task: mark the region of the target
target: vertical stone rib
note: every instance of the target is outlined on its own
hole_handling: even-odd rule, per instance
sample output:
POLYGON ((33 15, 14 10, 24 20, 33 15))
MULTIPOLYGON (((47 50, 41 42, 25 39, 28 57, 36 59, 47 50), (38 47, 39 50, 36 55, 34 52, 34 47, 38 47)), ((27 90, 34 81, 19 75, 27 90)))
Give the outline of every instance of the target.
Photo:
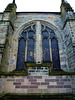
POLYGON ((27 42, 29 41, 26 41, 25 53, 25 63, 27 60, 27 42))
POLYGON ((37 21, 36 24, 36 31, 35 38, 36 36, 35 47, 35 62, 37 63, 41 63, 42 61, 42 45, 41 32, 41 25, 39 21, 37 21))
POLYGON ((50 49, 50 60, 52 63, 52 52, 51 43, 51 39, 49 39, 49 43, 50 47, 49 45, 50 49))

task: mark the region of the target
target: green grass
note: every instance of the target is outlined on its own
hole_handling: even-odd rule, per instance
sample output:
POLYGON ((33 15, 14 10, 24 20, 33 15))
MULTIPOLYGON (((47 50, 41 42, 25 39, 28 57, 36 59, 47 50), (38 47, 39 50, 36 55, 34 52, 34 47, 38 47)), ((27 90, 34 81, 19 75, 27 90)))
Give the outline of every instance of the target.
POLYGON ((64 93, 60 94, 61 93, 57 94, 52 94, 46 93, 48 94, 17 94, 13 93, 15 94, 10 93, 8 94, 6 94, 2 96, 1 94, 0 99, 1 100, 75 100, 73 99, 75 96, 75 94, 68 93, 64 93))

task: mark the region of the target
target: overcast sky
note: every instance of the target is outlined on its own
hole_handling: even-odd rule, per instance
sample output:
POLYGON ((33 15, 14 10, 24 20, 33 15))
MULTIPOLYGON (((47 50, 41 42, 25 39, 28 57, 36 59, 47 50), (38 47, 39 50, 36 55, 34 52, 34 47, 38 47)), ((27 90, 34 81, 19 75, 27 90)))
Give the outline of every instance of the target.
MULTIPOLYGON (((60 10, 61 0, 15 0, 17 5, 17 12, 25 12, 32 11, 30 12, 35 11, 39 11, 52 12, 60 12, 60 10)), ((14 0, 0 0, 0 12, 3 12, 7 5, 13 1, 14 0)), ((75 0, 67 0, 70 4, 74 10, 75 12, 75 0)))

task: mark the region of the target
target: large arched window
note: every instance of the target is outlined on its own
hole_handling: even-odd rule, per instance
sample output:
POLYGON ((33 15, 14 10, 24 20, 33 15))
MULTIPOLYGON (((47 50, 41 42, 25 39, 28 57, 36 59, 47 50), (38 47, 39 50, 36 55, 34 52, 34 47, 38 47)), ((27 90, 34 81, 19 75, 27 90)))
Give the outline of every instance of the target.
POLYGON ((21 33, 21 35, 19 39, 18 53, 17 60, 17 70, 24 70, 24 62, 29 62, 27 63, 34 62, 34 43, 35 37, 34 39, 35 35, 35 25, 33 25, 28 27, 21 33))
POLYGON ((59 56, 58 43, 57 39, 55 38, 54 37, 51 41, 52 54, 53 64, 53 69, 56 70, 60 69, 60 65, 59 56))
POLYGON ((38 21, 34 26, 34 24, 30 26, 26 27, 28 28, 23 29, 23 31, 20 35, 18 49, 17 64, 17 70, 23 70, 24 68, 24 62, 31 63, 36 62, 34 63, 51 62, 53 63, 53 69, 55 70, 60 69, 60 63, 59 54, 58 41, 56 35, 52 29, 45 25, 43 25, 38 21))
POLYGON ((49 44, 49 40, 48 37, 49 39, 49 34, 47 30, 45 29, 44 31, 43 26, 42 24, 42 44, 43 56, 43 62, 50 62, 50 51, 49 44))
POLYGON ((17 58, 18 58, 17 61, 17 70, 24 70, 24 64, 25 56, 25 52, 26 40, 22 38, 19 40, 18 55, 17 58))
POLYGON ((43 62, 52 62, 53 64, 53 69, 56 70, 60 69, 60 62, 59 55, 58 42, 56 38, 56 36, 53 30, 46 26, 42 26, 44 25, 40 26, 42 27, 42 41, 43 55, 43 62))
POLYGON ((34 62, 34 40, 33 39, 29 39, 27 47, 27 62, 34 62))

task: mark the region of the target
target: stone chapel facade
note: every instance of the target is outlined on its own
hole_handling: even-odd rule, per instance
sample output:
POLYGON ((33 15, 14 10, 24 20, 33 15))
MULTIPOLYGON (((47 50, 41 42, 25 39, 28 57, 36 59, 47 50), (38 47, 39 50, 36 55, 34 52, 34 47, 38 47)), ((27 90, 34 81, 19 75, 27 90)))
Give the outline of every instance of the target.
POLYGON ((0 13, 0 72, 11 72, 15 70, 16 71, 22 71, 26 69, 26 64, 28 63, 32 65, 34 64, 36 65, 45 65, 44 66, 37 67, 39 66, 32 67, 34 66, 30 66, 30 69, 27 69, 28 73, 28 76, 22 76, 24 75, 19 76, 13 75, 14 76, 10 76, 8 75, 7 77, 2 75, 0 77, 0 93, 75 93, 75 75, 61 75, 49 76, 48 73, 50 68, 50 70, 57 70, 61 71, 62 70, 68 72, 75 72, 75 14, 70 4, 62 0, 61 7, 61 12, 16 12, 17 7, 15 3, 15 0, 13 0, 13 2, 9 4, 6 8, 3 13, 0 13), (49 64, 50 62, 49 70, 46 65, 47 63, 49 64))
POLYGON ((8 5, 2 14, 1 12, 0 15, 0 57, 1 71, 8 72, 15 70, 17 68, 18 70, 22 70, 23 68, 24 67, 20 68, 20 66, 24 66, 24 62, 33 62, 37 63, 48 62, 52 62, 53 64, 53 69, 62 69, 62 70, 71 72, 75 71, 75 15, 73 10, 69 3, 67 3, 64 1, 62 1, 61 8, 61 13, 59 12, 20 12, 16 12, 16 9, 17 7, 14 0, 13 3, 8 4, 8 5))

